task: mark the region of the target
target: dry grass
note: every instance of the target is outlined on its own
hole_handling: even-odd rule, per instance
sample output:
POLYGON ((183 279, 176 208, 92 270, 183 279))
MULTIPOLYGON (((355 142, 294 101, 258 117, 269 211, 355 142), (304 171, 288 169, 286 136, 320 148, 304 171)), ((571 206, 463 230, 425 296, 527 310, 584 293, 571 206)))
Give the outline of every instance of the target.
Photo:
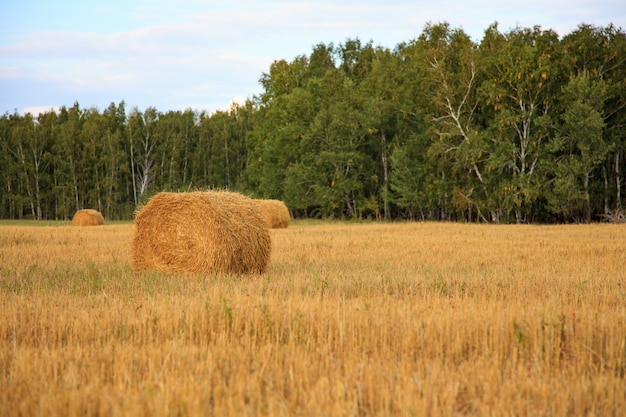
POLYGON ((76 212, 72 219, 72 226, 95 226, 104 225, 104 217, 99 211, 91 209, 83 209, 76 212))
POLYGON ((132 225, 111 225, 95 228, 0 226, 0 416, 168 415, 274 415, 278 416, 425 415, 618 416, 626 409, 626 225, 554 226, 494 226, 426 223, 404 224, 320 224, 293 222, 288 229, 271 229, 274 249, 268 271, 262 276, 133 274, 128 262, 132 225))

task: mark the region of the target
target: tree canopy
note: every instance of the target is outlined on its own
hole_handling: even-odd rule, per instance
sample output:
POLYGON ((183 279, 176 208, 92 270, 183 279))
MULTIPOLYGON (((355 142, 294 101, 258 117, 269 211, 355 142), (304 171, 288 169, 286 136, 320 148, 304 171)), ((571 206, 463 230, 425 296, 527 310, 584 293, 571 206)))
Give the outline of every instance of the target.
POLYGON ((131 219, 137 207, 157 192, 203 189, 232 189, 254 197, 284 200, 294 217, 449 220, 503 223, 522 222, 591 222, 619 214, 623 219, 626 134, 626 35, 621 28, 583 25, 561 38, 553 31, 538 26, 501 32, 496 22, 487 28, 480 43, 446 23, 428 24, 417 38, 401 43, 391 50, 354 38, 339 44, 320 44, 289 62, 277 59, 259 79, 263 93, 227 110, 209 114, 192 110, 163 112, 153 107, 127 109, 124 101, 102 110, 81 108, 78 103, 39 115, 8 113, 0 117, 0 218, 68 219, 80 208, 95 208, 111 219, 131 219))

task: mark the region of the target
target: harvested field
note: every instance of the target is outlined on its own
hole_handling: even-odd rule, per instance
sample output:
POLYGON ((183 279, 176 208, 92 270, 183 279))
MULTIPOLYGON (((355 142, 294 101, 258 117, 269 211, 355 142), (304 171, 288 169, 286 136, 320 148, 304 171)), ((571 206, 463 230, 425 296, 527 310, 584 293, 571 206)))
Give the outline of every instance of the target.
POLYGON ((626 408, 626 225, 505 226, 428 223, 384 224, 308 223, 293 221, 288 229, 270 229, 273 250, 264 276, 213 274, 205 275, 131 271, 130 243, 134 225, 105 225, 96 229, 0 224, 0 416, 191 415, 199 416, 388 415, 520 415, 524 416, 621 415, 626 408))

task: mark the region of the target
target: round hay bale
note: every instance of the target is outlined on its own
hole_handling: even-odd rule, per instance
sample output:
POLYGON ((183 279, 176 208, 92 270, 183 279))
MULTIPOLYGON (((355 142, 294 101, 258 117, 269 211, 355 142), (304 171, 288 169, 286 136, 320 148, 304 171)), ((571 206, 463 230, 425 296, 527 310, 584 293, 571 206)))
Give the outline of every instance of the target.
POLYGON ((270 258, 271 244, 269 231, 257 207, 250 198, 238 193, 223 191, 197 191, 189 193, 179 193, 163 192, 156 195, 142 208, 137 212, 133 239, 131 243, 132 257, 132 266, 135 271, 154 270, 170 273, 210 274, 217 273, 264 273, 270 258))
POLYGON ((72 226, 93 226, 104 225, 104 217, 99 211, 91 209, 82 209, 77 211, 73 217, 72 222, 72 226))
POLYGON ((259 208, 269 228, 288 228, 291 219, 289 210, 283 201, 270 199, 257 199, 255 201, 259 208))

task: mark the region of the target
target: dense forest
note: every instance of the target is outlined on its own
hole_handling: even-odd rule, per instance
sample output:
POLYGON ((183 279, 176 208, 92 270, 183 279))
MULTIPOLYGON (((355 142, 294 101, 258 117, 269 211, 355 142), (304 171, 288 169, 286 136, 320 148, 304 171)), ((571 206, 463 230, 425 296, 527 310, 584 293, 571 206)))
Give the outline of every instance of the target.
POLYGON ((263 92, 239 105, 210 114, 195 110, 162 112, 153 107, 128 109, 123 101, 105 109, 81 108, 79 103, 35 116, 5 113, 0 119, 0 219, 70 219, 78 208, 92 208, 101 211, 107 219, 132 219, 136 208, 157 192, 229 188, 254 197, 284 200, 295 217, 359 219, 415 219, 502 223, 619 221, 623 219, 626 147, 626 35, 621 28, 582 25, 561 38, 552 30, 520 27, 501 33, 496 22, 486 29, 480 42, 473 41, 464 31, 443 23, 427 25, 416 39, 399 44, 392 50, 351 38, 340 44, 317 44, 308 55, 297 56, 293 61, 277 60, 259 77, 263 92))

